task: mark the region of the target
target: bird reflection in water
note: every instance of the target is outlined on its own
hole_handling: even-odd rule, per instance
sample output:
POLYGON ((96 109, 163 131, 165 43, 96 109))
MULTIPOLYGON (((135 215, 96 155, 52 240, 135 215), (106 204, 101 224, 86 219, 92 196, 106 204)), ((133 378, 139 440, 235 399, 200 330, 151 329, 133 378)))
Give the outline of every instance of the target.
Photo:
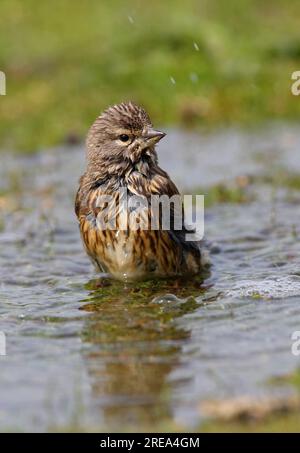
POLYGON ((189 281, 177 280, 157 280, 134 284, 99 279, 88 282, 87 288, 90 292, 88 298, 83 302, 81 309, 89 312, 82 338, 91 345, 85 355, 88 371, 91 378, 93 398, 98 409, 102 411, 105 428, 111 430, 143 430, 150 426, 158 430, 172 420, 171 387, 176 384, 167 379, 180 363, 182 346, 190 337, 191 331, 180 323, 184 315, 195 311, 200 306, 195 297, 204 293, 203 279, 198 278, 189 281))

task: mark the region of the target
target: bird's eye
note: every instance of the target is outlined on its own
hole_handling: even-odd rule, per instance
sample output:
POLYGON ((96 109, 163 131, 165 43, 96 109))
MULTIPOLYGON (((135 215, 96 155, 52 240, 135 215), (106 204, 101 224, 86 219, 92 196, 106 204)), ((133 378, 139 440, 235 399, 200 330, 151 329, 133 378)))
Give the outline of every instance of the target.
POLYGON ((123 142, 127 142, 129 140, 129 136, 126 134, 121 134, 119 137, 119 139, 123 142))

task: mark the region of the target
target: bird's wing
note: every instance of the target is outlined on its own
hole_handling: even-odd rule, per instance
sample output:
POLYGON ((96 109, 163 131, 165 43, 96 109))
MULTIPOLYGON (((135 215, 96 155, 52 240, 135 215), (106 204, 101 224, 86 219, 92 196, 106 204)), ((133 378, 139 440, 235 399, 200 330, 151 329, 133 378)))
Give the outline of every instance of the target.
MULTIPOLYGON (((185 224, 184 208, 182 203, 182 199, 180 197, 180 203, 170 203, 170 228, 168 231, 170 238, 184 249, 187 253, 191 253, 197 260, 201 258, 200 245, 200 241, 187 241, 186 238, 188 234, 195 233, 195 231, 187 228, 185 224)), ((159 168, 159 170, 151 181, 149 191, 153 194, 166 195, 170 198, 175 195, 179 196, 179 192, 176 186, 165 171, 159 168)))

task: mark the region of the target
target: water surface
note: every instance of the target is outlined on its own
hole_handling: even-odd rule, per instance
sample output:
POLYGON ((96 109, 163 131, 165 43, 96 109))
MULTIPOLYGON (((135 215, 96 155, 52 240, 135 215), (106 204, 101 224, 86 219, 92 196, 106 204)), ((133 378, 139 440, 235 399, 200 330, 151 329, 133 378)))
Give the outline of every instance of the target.
POLYGON ((185 193, 202 189, 209 194, 219 184, 242 185, 246 195, 243 203, 215 203, 206 209, 206 237, 213 244, 212 275, 204 281, 162 281, 133 284, 111 283, 95 272, 83 251, 73 210, 73 202, 78 178, 84 167, 83 147, 60 147, 26 158, 5 153, 1 156, 0 185, 0 330, 6 333, 8 355, 0 357, 0 430, 42 431, 59 429, 123 430, 194 429, 204 418, 200 403, 205 400, 248 395, 256 397, 292 393, 291 387, 267 385, 270 378, 291 372, 299 366, 299 359, 291 354, 291 333, 300 329, 300 278, 299 211, 300 191, 287 186, 287 176, 300 171, 300 134, 295 128, 277 125, 254 133, 231 130, 206 136, 171 131, 159 147, 160 162, 185 193))

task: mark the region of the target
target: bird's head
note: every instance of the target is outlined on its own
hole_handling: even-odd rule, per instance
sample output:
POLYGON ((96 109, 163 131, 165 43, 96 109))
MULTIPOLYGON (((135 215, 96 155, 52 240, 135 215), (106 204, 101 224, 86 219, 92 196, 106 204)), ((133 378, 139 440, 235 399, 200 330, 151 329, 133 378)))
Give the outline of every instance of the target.
POLYGON ((149 165, 156 164, 157 158, 155 147, 156 143, 164 137, 165 133, 155 130, 148 115, 144 109, 130 102, 128 103, 122 103, 109 108, 98 117, 90 129, 87 138, 87 153, 88 165, 93 168, 99 168, 103 166, 110 166, 110 173, 120 173, 130 166, 135 166, 144 160, 149 165))

